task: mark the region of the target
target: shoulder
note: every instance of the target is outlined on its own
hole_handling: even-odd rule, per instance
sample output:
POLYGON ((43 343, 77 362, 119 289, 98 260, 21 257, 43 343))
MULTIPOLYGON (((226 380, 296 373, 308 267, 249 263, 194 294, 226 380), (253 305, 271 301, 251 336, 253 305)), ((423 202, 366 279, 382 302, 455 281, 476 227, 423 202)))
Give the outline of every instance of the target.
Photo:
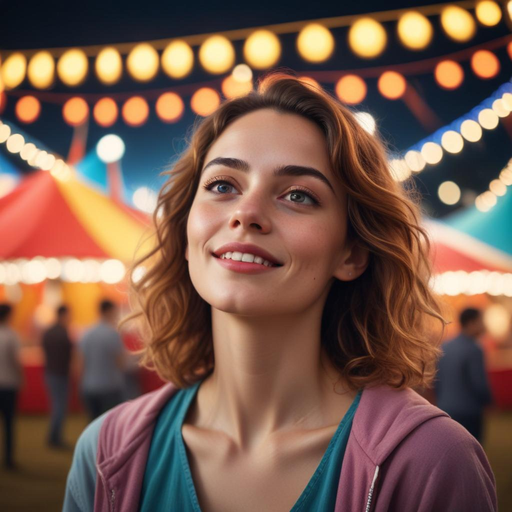
POLYGON ((157 417, 164 406, 176 394, 177 388, 168 382, 158 389, 132 400, 126 401, 110 410, 102 429, 99 444, 102 459, 121 453, 132 443, 150 436, 157 417))
POLYGON ((96 460, 100 430, 108 412, 100 416, 87 426, 80 436, 76 444, 71 467, 67 480, 64 510, 92 510, 93 507, 97 473, 96 466, 96 460))
POLYGON ((496 510, 496 492, 494 475, 482 446, 459 424, 447 416, 437 416, 419 425, 401 441, 382 465, 383 488, 388 487, 388 493, 392 493, 396 502, 402 504, 400 509, 443 511, 454 510, 472 510, 489 511, 496 510))

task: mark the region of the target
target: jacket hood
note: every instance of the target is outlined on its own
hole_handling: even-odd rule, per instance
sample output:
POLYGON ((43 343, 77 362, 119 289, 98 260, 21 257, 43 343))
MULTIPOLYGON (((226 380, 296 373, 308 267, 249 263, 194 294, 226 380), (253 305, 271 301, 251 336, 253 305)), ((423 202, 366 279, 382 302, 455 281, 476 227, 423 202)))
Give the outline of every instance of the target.
POLYGON ((414 430, 419 426, 429 420, 441 416, 449 417, 445 412, 434 406, 410 388, 399 390, 386 386, 366 387, 361 396, 360 403, 353 420, 352 433, 360 446, 368 457, 376 466, 380 466, 400 443, 414 430))

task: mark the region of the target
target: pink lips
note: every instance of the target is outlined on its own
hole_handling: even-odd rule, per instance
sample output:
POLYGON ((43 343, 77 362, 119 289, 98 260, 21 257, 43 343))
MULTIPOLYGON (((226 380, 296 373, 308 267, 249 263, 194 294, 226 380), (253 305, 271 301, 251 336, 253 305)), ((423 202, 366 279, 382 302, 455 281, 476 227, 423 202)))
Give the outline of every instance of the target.
POLYGON ((236 261, 229 259, 223 259, 214 255, 213 255, 216 260, 219 264, 225 268, 236 272, 248 274, 255 274, 267 272, 272 271, 281 267, 276 266, 266 266, 262 264, 252 263, 248 262, 236 261))
MULTIPOLYGON (((234 252, 249 253, 262 258, 276 265, 281 266, 282 264, 278 259, 264 249, 252 244, 233 242, 235 243, 229 243, 222 246, 215 250, 213 254, 219 258, 227 252, 234 252)), ((245 266, 249 263, 244 262, 245 266)), ((264 267, 267 268, 273 268, 271 267, 264 267)))

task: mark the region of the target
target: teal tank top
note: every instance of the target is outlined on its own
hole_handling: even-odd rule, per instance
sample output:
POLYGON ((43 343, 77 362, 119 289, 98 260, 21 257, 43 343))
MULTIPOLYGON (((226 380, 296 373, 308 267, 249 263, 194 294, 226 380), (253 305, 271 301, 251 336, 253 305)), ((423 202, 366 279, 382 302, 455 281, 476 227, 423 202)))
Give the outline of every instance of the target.
MULTIPOLYGON (((155 426, 145 471, 141 493, 140 512, 166 512, 173 510, 183 512, 201 512, 187 457, 186 449, 181 432, 183 423, 190 405, 201 383, 201 381, 188 388, 179 390, 165 406, 160 413, 155 426)), ((362 390, 360 390, 340 423, 329 444, 323 457, 307 485, 292 508, 290 512, 306 512, 334 510, 343 458, 351 429, 352 421, 360 400, 362 390)))

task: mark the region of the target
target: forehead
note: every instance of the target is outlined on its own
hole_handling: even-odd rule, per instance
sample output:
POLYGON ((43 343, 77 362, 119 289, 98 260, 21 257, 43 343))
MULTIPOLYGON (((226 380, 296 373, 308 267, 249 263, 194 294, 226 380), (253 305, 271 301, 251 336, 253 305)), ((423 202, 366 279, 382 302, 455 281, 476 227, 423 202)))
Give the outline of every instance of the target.
POLYGON ((286 165, 299 165, 315 167, 331 177, 330 162, 326 140, 320 128, 313 122, 299 115, 279 112, 268 109, 262 109, 245 115, 230 124, 213 144, 207 154, 204 164, 219 156, 224 157, 239 158, 247 161, 251 167, 255 166, 263 168, 267 166, 286 165))

